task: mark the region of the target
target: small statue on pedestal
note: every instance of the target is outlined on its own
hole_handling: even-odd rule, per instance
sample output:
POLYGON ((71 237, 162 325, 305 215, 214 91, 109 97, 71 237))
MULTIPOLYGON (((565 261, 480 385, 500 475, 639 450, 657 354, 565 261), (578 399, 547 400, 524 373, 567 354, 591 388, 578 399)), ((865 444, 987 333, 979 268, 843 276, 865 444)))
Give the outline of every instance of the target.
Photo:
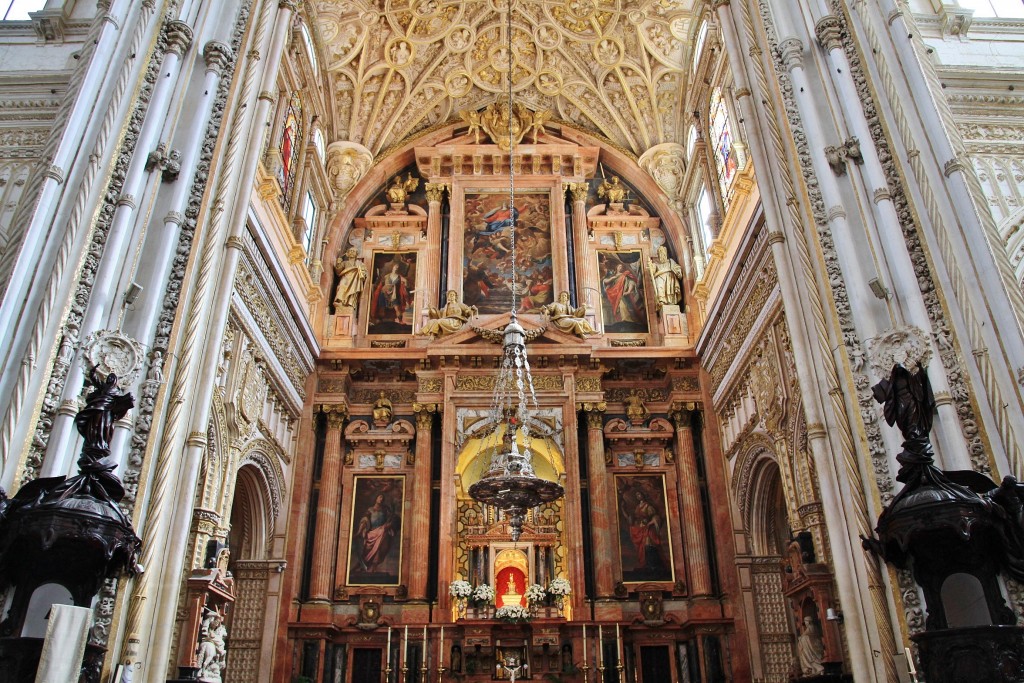
POLYGON ((380 428, 385 427, 391 424, 393 417, 393 405, 391 401, 386 398, 384 391, 381 391, 378 400, 374 403, 373 412, 373 417, 374 425, 380 428))
POLYGON ((226 661, 226 646, 227 630, 223 623, 224 617, 219 610, 213 610, 204 618, 201 630, 197 661, 197 679, 206 683, 221 683, 226 661))
POLYGON ((801 674, 805 676, 816 676, 824 673, 823 659, 825 654, 824 645, 819 629, 812 616, 804 616, 803 621, 803 631, 797 640, 797 659, 801 674))
POLYGON ((413 178, 409 172, 404 182, 400 176, 396 176, 393 181, 391 186, 388 187, 385 193, 391 208, 392 212, 404 214, 408 212, 405 208, 409 194, 417 189, 419 182, 419 178, 413 178))
POLYGON ((682 282, 683 274, 681 266, 669 256, 666 246, 660 246, 657 251, 656 258, 649 261, 648 266, 655 288, 659 312, 664 305, 678 305, 682 298, 682 282))
POLYGON ((336 274, 339 278, 334 303, 336 311, 342 308, 355 308, 368 276, 368 272, 362 260, 358 258, 358 251, 354 248, 349 248, 344 254, 344 258, 340 257, 336 260, 334 268, 336 274))

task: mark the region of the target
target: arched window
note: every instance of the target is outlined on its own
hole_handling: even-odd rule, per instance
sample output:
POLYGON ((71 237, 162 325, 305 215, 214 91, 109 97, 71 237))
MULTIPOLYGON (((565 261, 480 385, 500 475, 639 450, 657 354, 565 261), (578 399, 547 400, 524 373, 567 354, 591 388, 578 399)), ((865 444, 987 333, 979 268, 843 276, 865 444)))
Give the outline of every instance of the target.
POLYGON ((709 251, 714 238, 712 227, 712 199, 707 187, 702 185, 695 207, 701 245, 703 254, 706 256, 709 251))
POLYGON ((313 144, 316 149, 321 162, 325 162, 326 150, 326 145, 324 135, 322 130, 320 127, 316 127, 313 132, 313 144))
POLYGON ((319 68, 317 55, 314 43, 312 37, 306 24, 302 22, 301 27, 301 32, 304 44, 314 73, 318 72, 319 68))
POLYGON ((691 125, 688 130, 686 141, 686 156, 689 164, 692 159, 693 152, 698 136, 697 128, 695 125, 691 125))
POLYGON ((297 141, 302 140, 302 101, 297 91, 292 96, 286 109, 284 125, 282 131, 280 148, 281 152, 281 163, 279 175, 279 179, 283 192, 283 200, 287 206, 300 146, 297 141))
POLYGON ((705 19, 701 24, 695 41, 693 57, 691 68, 695 71, 699 61, 707 38, 709 27, 708 21, 705 19))
POLYGON ((732 184, 737 168, 730 122, 724 95, 720 87, 716 87, 712 92, 709 111, 710 142, 713 146, 713 154, 717 170, 720 192, 725 210, 729 206, 732 184))

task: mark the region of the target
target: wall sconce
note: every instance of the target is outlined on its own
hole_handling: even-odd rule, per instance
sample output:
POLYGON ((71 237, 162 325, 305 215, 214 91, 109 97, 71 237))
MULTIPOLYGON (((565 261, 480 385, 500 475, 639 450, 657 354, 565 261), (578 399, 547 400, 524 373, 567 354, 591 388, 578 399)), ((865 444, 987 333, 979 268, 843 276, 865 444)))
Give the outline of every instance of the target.
POLYGON ((826 611, 826 620, 830 622, 834 622, 843 623, 844 619, 842 611, 829 607, 826 611))

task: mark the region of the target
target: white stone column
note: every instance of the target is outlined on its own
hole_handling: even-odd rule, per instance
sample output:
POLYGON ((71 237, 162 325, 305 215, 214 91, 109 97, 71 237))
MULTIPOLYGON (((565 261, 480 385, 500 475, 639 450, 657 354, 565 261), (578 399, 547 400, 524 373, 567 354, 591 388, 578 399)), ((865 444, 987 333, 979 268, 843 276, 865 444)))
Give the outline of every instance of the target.
MULTIPOLYGON (((817 19, 815 28, 819 42, 826 51, 833 68, 832 80, 838 89, 839 103, 846 115, 845 120, 858 140, 863 162, 858 167, 849 159, 847 165, 850 174, 859 167, 865 185, 873 200, 872 211, 875 222, 874 234, 881 247, 879 251, 880 266, 885 268, 884 282, 892 287, 892 299, 896 314, 904 323, 918 327, 933 337, 931 323, 903 235, 899 218, 889 192, 886 178, 875 148, 859 94, 852 79, 850 66, 840 39, 839 21, 835 16, 826 15, 817 19)), ((937 409, 940 417, 933 435, 940 467, 954 470, 973 469, 959 423, 959 418, 951 401, 940 401, 937 409)), ((939 353, 934 353, 926 369, 936 395, 949 397, 950 389, 939 353)))
MULTIPOLYGON (((195 358, 195 368, 182 368, 191 378, 184 381, 194 389, 191 399, 193 409, 183 453, 176 469, 169 463, 164 466, 176 471, 177 475, 156 479, 153 492, 151 498, 159 495, 174 507, 173 519, 166 513, 153 517, 144 537, 143 563, 150 568, 136 592, 145 596, 151 586, 176 585, 183 569, 196 484, 205 443, 204 435, 209 419, 214 383, 194 379, 214 377, 219 359, 221 332, 225 329, 248 208, 248 198, 253 185, 261 145, 249 144, 242 153, 237 186, 239 191, 231 211, 217 285, 210 305, 209 332, 201 358, 195 358), (175 491, 178 495, 174 501, 169 500, 175 491)), ((144 613, 135 624, 128 624, 129 636, 134 628, 138 634, 148 634, 141 651, 145 653, 140 674, 144 680, 163 678, 173 633, 176 596, 173 591, 157 591, 143 607, 144 613)), ((260 140, 271 108, 277 75, 296 4, 294 0, 279 0, 262 70, 260 91, 255 103, 248 103, 253 111, 248 125, 249 139, 260 140)))
MULTIPOLYGON (((138 194, 144 183, 148 155, 155 147, 155 142, 165 125, 169 99, 177 80, 181 58, 193 39, 191 28, 182 21, 168 21, 166 52, 136 144, 134 155, 127 171, 108 232, 102 255, 81 327, 81 337, 104 328, 109 321, 108 316, 117 307, 116 289, 124 262, 129 255, 127 247, 138 206, 138 194)), ((71 445, 77 441, 73 425, 74 407, 86 376, 84 360, 72 364, 67 375, 62 396, 62 409, 56 414, 48 445, 48 454, 42 469, 42 476, 55 476, 67 473, 74 449, 71 445)))
POLYGON ((860 527, 854 514, 841 514, 851 499, 851 487, 860 487, 860 481, 849 481, 840 462, 842 454, 833 452, 833 443, 842 444, 839 429, 827 415, 822 387, 826 385, 821 374, 828 371, 816 356, 814 340, 816 332, 813 320, 804 319, 808 314, 799 303, 806 300, 793 256, 787 243, 789 209, 785 192, 773 183, 775 164, 784 163, 773 151, 772 142, 764 136, 764 113, 753 107, 751 84, 758 76, 749 58, 763 59, 760 50, 746 49, 736 26, 743 26, 740 10, 733 10, 728 0, 717 0, 715 5, 730 61, 733 65, 737 99, 746 121, 747 141, 754 159, 770 234, 769 239, 785 304, 784 312, 792 340, 794 357, 803 371, 799 379, 799 387, 808 425, 808 446, 817 467, 825 517, 831 543, 838 594, 843 607, 851 670, 856 681, 879 683, 886 680, 885 668, 872 654, 881 650, 871 582, 872 573, 859 546, 860 527))

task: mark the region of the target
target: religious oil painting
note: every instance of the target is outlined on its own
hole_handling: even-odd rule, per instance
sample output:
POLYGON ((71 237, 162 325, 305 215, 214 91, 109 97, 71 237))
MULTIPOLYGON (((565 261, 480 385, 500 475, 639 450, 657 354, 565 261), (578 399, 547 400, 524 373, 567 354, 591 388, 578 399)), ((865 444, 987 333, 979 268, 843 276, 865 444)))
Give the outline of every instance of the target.
POLYGON ((368 309, 367 335, 386 335, 411 334, 413 330, 414 314, 413 298, 416 279, 416 252, 401 252, 381 251, 374 253, 372 265, 370 296, 368 309))
POLYGON ((493 190, 466 192, 464 219, 463 300, 466 305, 477 306, 481 314, 502 314, 512 309, 512 274, 515 269, 519 312, 538 312, 541 307, 553 301, 553 278, 549 190, 534 190, 516 191, 515 206, 510 208, 508 191, 493 190), (515 226, 516 262, 512 259, 513 221, 515 226))
POLYGON ((403 526, 404 478, 381 476, 355 476, 354 485, 347 584, 352 585, 398 585, 400 581, 400 572, 403 526))
POLYGON ((649 331, 644 292, 643 263, 641 250, 607 251, 598 251, 598 262, 601 284, 602 315, 605 333, 645 333, 649 331))
POLYGON ((664 480, 662 475, 615 475, 620 558, 623 583, 674 581, 674 576, 664 480))

